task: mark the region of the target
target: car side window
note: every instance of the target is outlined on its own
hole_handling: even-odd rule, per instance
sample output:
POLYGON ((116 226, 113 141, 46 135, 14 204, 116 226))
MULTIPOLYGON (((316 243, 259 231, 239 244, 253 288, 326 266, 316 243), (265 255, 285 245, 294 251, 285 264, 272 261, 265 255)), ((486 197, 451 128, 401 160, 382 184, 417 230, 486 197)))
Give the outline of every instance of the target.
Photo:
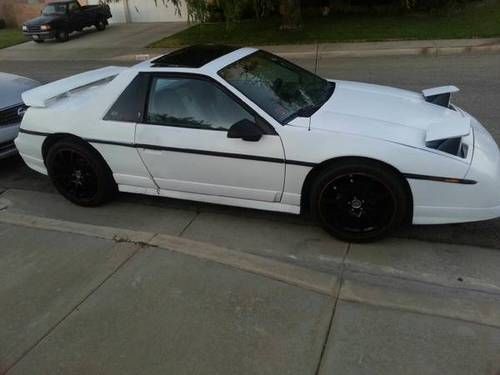
POLYGON ((245 119, 255 121, 255 117, 213 83, 202 79, 190 78, 180 78, 154 77, 151 83, 148 104, 148 108, 145 119, 147 123, 160 125, 226 131, 234 124, 245 119))
POLYGON ((109 121, 132 122, 138 122, 141 120, 144 108, 145 98, 148 87, 148 77, 143 74, 139 74, 134 79, 122 93, 106 114, 103 119, 109 121))

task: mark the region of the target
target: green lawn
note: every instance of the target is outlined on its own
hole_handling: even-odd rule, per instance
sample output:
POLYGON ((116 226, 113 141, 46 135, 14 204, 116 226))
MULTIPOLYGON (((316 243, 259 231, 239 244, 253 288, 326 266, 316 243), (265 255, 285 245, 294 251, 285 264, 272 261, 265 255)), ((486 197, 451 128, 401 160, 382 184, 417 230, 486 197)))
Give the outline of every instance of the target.
POLYGON ((26 39, 20 30, 14 29, 0 29, 0 49, 3 48, 11 46, 17 44, 22 43, 26 41, 26 39))
POLYGON ((494 2, 478 3, 448 15, 414 14, 391 16, 361 15, 337 15, 326 17, 304 17, 304 28, 300 31, 279 31, 279 19, 271 19, 259 22, 253 21, 247 21, 239 23, 228 29, 225 24, 208 24, 196 25, 186 30, 153 43, 151 47, 176 47, 184 45, 199 43, 223 43, 241 45, 254 45, 291 44, 323 42, 367 41, 425 39, 470 38, 500 36, 500 0, 494 2))

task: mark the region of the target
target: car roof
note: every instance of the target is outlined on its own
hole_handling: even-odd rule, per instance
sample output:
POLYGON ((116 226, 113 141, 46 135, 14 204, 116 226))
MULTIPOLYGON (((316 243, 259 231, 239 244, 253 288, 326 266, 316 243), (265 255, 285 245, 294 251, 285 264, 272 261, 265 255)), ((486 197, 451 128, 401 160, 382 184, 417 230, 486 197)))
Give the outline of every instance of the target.
POLYGON ((213 44, 211 45, 195 45, 183 48, 162 56, 151 61, 152 67, 172 67, 195 68, 200 68, 209 63, 241 48, 225 45, 217 45, 213 44))

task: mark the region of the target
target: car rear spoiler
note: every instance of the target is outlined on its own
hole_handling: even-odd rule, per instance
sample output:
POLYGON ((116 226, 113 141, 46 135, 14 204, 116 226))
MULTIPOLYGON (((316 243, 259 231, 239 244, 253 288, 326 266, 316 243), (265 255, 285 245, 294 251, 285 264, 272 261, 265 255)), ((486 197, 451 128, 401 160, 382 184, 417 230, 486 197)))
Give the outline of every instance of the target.
POLYGON ((424 97, 427 102, 441 106, 447 108, 449 107, 451 98, 451 94, 460 91, 456 86, 444 86, 440 87, 423 90, 422 93, 424 97))
POLYGON ((72 91, 88 86, 92 85, 100 81, 111 79, 127 68, 122 67, 111 66, 82 73, 60 80, 53 82, 25 92, 22 95, 22 99, 27 106, 34 107, 46 107, 49 101, 72 91))

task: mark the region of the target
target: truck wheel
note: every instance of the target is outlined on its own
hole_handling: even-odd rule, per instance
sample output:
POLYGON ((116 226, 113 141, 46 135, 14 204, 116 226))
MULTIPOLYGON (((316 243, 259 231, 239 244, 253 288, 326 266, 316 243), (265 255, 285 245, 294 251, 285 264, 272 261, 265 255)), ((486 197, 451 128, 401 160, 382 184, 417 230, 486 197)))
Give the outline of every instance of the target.
POLYGON ((101 20, 98 20, 96 24, 95 25, 95 26, 98 31, 102 31, 106 29, 106 22, 104 20, 100 19, 101 20))
POLYGON ((69 40, 69 35, 68 31, 64 30, 60 30, 56 32, 56 40, 60 42, 65 42, 69 40))

